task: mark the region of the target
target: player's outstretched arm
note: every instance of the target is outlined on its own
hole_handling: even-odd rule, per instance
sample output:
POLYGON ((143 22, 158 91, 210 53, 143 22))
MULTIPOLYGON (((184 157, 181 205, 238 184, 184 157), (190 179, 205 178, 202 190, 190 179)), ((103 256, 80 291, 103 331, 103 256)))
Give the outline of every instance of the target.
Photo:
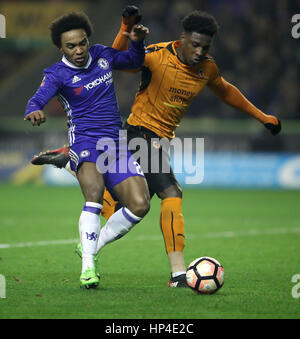
POLYGON ((281 124, 280 120, 276 117, 272 115, 268 115, 264 113, 256 107, 240 92, 238 88, 228 82, 220 76, 218 78, 208 85, 208 88, 224 102, 229 105, 239 110, 247 113, 259 121, 270 131, 272 135, 278 134, 281 130, 281 124))
POLYGON ((24 117, 24 121, 28 121, 27 120, 31 122, 32 126, 38 126, 46 121, 46 117, 43 111, 41 110, 36 110, 38 111, 34 111, 28 114, 24 117))
POLYGON ((134 25, 139 23, 141 20, 142 16, 140 11, 138 7, 132 5, 128 5, 123 9, 121 26, 119 31, 113 43, 112 47, 118 50, 123 51, 129 50, 128 49, 128 41, 127 37, 122 33, 130 33, 134 25))
POLYGON ((127 51, 118 51, 112 48, 112 52, 114 55, 112 66, 113 69, 124 70, 126 69, 131 70, 139 70, 142 66, 144 62, 145 57, 144 38, 149 32, 148 28, 142 25, 138 24, 139 25, 135 25, 130 33, 127 33, 127 37, 131 40, 131 48, 127 51))
POLYGON ((34 95, 29 100, 27 104, 26 109, 24 116, 24 121, 30 121, 33 126, 38 126, 46 121, 46 117, 43 111, 43 109, 45 106, 56 94, 61 85, 60 81, 57 76, 55 71, 46 70, 44 73, 43 80, 40 86, 34 95))
MULTIPOLYGON (((139 8, 133 5, 129 5, 124 8, 122 15, 122 20, 120 29, 113 43, 112 47, 120 51, 127 51, 128 49, 128 40, 127 33, 131 32, 134 25, 139 23, 141 20, 142 16, 140 11, 139 8)), ((138 69, 134 69, 128 70, 130 69, 122 70, 123 71, 129 73, 136 73, 140 71, 140 68, 136 68, 138 69)))

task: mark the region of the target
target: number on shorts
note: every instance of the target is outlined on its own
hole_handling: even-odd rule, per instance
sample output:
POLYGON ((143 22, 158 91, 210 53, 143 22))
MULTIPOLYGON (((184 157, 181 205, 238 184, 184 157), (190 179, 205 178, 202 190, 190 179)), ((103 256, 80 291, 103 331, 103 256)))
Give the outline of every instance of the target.
POLYGON ((134 164, 136 166, 136 170, 137 174, 141 175, 145 175, 144 174, 141 167, 139 163, 135 161, 134 164))

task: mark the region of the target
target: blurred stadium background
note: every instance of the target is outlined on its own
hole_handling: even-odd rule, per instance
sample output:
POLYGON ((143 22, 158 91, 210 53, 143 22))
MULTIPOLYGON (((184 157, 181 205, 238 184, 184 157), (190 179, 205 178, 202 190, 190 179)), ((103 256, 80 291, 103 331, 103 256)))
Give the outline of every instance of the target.
MULTIPOLYGON (((279 136, 273 137, 254 119, 225 105, 206 89, 200 95, 192 105, 177 132, 178 137, 202 137, 205 143, 205 164, 204 181, 200 186, 276 188, 300 189, 300 98, 299 94, 300 58, 300 39, 293 39, 291 32, 293 15, 300 12, 300 1, 296 0, 157 0, 133 1, 115 0, 65 1, 61 0, 35 1, 1 0, 0 13, 6 17, 6 38, 0 40, 0 181, 21 184, 28 182, 54 184, 76 184, 72 177, 51 167, 37 168, 28 164, 32 156, 42 150, 60 147, 67 142, 65 114, 55 98, 44 108, 48 118, 47 123, 36 129, 22 120, 26 104, 41 82, 43 69, 60 59, 60 52, 50 43, 48 25, 55 17, 70 11, 83 10, 90 16, 95 31, 90 42, 111 45, 119 29, 122 10, 127 4, 137 4, 143 12, 143 23, 150 28, 150 35, 147 39, 147 44, 163 41, 177 40, 181 32, 180 19, 191 10, 200 9, 213 13, 221 26, 211 51, 225 79, 237 86, 251 101, 266 113, 276 115, 282 120, 283 130, 279 136)), ((139 81, 139 76, 115 71, 114 78, 119 104, 124 120, 129 113, 139 81)))

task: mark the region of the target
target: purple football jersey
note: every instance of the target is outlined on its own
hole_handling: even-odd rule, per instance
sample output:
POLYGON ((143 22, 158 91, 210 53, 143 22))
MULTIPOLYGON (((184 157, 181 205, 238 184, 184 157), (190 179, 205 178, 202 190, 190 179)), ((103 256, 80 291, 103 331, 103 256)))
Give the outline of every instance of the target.
POLYGON ((90 47, 89 52, 89 58, 87 64, 83 67, 77 67, 69 62, 64 56, 60 62, 44 70, 44 78, 39 88, 32 98, 28 101, 25 116, 34 111, 42 109, 52 97, 57 96, 67 114, 69 131, 69 142, 70 146, 75 143, 76 138, 81 139, 82 137, 95 138, 105 137, 118 138, 118 132, 121 127, 121 120, 113 83, 112 72, 113 69, 133 69, 138 68, 143 65, 145 54, 144 43, 142 41, 131 44, 131 48, 127 51, 119 51, 112 48, 97 44, 90 47))

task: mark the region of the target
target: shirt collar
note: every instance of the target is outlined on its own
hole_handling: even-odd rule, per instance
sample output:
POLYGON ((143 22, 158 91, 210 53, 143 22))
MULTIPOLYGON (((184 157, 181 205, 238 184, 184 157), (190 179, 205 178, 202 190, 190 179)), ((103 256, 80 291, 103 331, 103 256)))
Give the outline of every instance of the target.
POLYGON ((68 66, 75 69, 87 69, 90 65, 92 61, 92 58, 89 52, 89 57, 87 62, 84 66, 80 67, 77 66, 73 64, 69 61, 67 59, 63 54, 62 61, 62 62, 66 64, 68 66))

